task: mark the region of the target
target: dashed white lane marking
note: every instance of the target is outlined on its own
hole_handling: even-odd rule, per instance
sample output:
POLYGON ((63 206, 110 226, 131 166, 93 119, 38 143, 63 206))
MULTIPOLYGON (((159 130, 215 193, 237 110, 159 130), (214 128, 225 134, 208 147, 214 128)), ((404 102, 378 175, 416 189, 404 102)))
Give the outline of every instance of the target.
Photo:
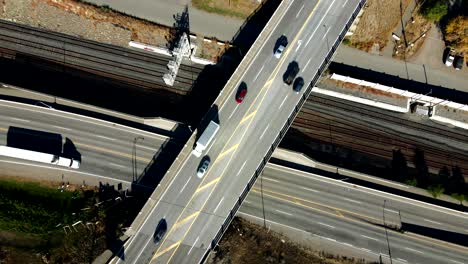
POLYGON ((424 253, 422 252, 421 251, 406 247, 405 248, 406 250, 416 252, 422 254, 424 253))
POLYGON ((264 65, 263 65, 255 77, 253 81, 254 82, 255 82, 257 78, 258 78, 264 67, 264 65))
POLYGON ((288 97, 289 96, 286 96, 281 103, 278 109, 282 109, 281 108, 288 97))
POLYGON ((188 251, 187 255, 189 255, 191 252, 193 248, 199 239, 199 237, 197 237, 189 251, 188 251))
POLYGON ((72 129, 63 127, 59 126, 56 126, 54 125, 53 127, 64 130, 70 131, 72 129))
POLYGON ((224 195, 216 207, 214 211, 215 214, 217 210, 224 199, 224 195))
POLYGON ((236 111, 239 106, 239 104, 237 104, 235 108, 230 115, 228 119, 231 119, 233 115, 234 115, 236 111))
POLYGON ((348 198, 342 198, 345 200, 359 204, 361 204, 361 202, 348 198))
POLYGON ((309 59, 304 67, 302 71, 302 73, 305 71, 311 60, 312 59, 309 59))
POLYGON ((423 220, 425 221, 436 224, 441 225, 443 224, 439 222, 426 219, 423 220))
POLYGON ((274 210, 280 213, 285 214, 291 216, 292 216, 292 214, 279 210, 274 210))
POLYGON ((269 127, 269 124, 264 130, 259 139, 262 139, 263 137, 267 131, 269 127))
POLYGON ((361 237, 362 237, 373 240, 378 241, 380 241, 378 239, 364 235, 361 235, 361 237))
POLYGON ((398 214, 400 212, 397 211, 385 208, 384 210, 390 212, 398 214))
POLYGON ((297 19, 298 17, 302 11, 304 7, 304 5, 302 5, 302 6, 298 12, 296 16, 297 19))
POLYGON ((183 191, 187 185, 191 178, 189 178, 186 183, 185 183, 183 187, 180 191, 179 194, 183 192, 183 191))
POLYGON ((320 193, 320 191, 313 189, 305 187, 300 186, 302 187, 299 188, 309 191, 311 191, 316 193, 320 193))
POLYGON ((97 137, 109 140, 113 141, 116 139, 108 137, 99 135, 96 135, 97 137))
POLYGON ((322 38, 322 40, 326 37, 330 29, 330 27, 328 27, 327 31, 325 33, 322 38))
POLYGON ((125 168, 127 166, 125 166, 118 164, 110 162, 108 163, 113 166, 125 168))
POLYGON ((263 177, 263 179, 274 182, 279 183, 280 181, 272 179, 267 177, 263 177))
POLYGON ((396 259, 399 260, 403 262, 409 262, 407 260, 399 258, 396 259))
POLYGON ((246 162, 245 160, 241 167, 236 176, 238 176, 244 167, 246 163, 246 162))
POLYGON ((321 222, 318 222, 319 225, 325 226, 332 229, 335 229, 335 227, 331 225, 326 224, 321 222))
POLYGON ((15 118, 14 117, 10 118, 10 119, 22 122, 32 122, 29 120, 19 118, 15 118))

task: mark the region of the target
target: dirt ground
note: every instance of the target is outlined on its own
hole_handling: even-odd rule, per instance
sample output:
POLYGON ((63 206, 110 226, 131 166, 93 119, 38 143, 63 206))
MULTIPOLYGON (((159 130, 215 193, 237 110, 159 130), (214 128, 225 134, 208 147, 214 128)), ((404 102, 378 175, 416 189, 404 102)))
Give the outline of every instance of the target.
POLYGON ((209 12, 230 16, 242 18, 247 18, 260 4, 262 0, 192 0, 192 4, 197 8, 209 12))
POLYGON ((401 59, 407 58, 405 59, 410 59, 413 55, 417 54, 426 39, 428 33, 432 25, 432 24, 419 14, 415 13, 413 17, 414 18, 414 22, 406 24, 405 33, 407 43, 406 44, 403 37, 399 42, 396 47, 396 51, 393 56, 393 57, 401 59))
MULTIPOLYGON (((43 28, 54 31, 100 42, 119 46, 128 47, 129 41, 135 41, 154 46, 165 47, 171 35, 170 28, 120 13, 104 7, 98 7, 75 0, 0 0, 0 18, 27 25, 43 28)), ((209 43, 203 43, 204 53, 205 59, 215 60, 224 50, 224 46, 219 46, 216 41, 209 43)))
POLYGON ((47 181, 30 178, 21 177, 17 176, 10 176, 0 175, 0 179, 8 180, 12 180, 18 182, 32 182, 37 183, 42 186, 47 187, 61 189, 61 188, 65 189, 69 191, 82 190, 97 190, 96 186, 75 185, 67 182, 63 182, 47 181))
POLYGON ((364 263, 364 262, 352 259, 342 258, 336 258, 327 254, 302 247, 289 241, 288 239, 272 231, 267 232, 264 228, 237 217, 231 224, 228 230, 219 243, 219 247, 207 262, 209 264, 247 264, 270 263, 286 263, 291 264, 296 263, 300 264, 304 263, 313 264, 343 264, 364 263))
POLYGON ((351 45, 368 52, 374 44, 378 44, 381 51, 384 48, 393 29, 400 23, 401 9, 404 11, 409 4, 411 0, 368 0, 363 14, 353 35, 350 37, 351 45))

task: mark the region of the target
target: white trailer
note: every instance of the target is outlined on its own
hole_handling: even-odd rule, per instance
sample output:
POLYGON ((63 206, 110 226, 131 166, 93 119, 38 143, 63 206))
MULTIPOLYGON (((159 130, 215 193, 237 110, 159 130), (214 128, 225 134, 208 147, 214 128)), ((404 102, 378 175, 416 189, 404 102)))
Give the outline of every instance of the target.
POLYGON ((80 166, 80 161, 66 158, 51 154, 33 151, 22 149, 5 146, 0 146, 0 155, 15 158, 33 161, 51 164, 78 169, 80 166))
POLYGON ((215 121, 210 121, 209 125, 205 129, 202 134, 197 141, 194 149, 191 153, 197 157, 200 157, 202 153, 207 147, 218 132, 220 125, 214 122, 215 121))

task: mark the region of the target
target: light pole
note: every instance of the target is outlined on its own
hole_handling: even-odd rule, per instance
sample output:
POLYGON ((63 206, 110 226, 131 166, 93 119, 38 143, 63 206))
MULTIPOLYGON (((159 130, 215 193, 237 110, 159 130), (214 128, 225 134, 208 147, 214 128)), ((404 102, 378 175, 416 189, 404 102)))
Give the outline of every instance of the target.
POLYGON ((383 211, 383 220, 384 228, 386 236, 387 243, 388 249, 388 251, 390 262, 392 264, 392 260, 391 253, 390 245, 388 235, 388 233, 385 221, 385 209, 386 201, 384 198, 383 211))
POLYGON ((326 40, 327 52, 331 51, 330 50, 329 44, 328 41, 328 36, 327 36, 329 28, 324 24, 321 26, 323 26, 325 33, 324 32, 324 37, 326 40))
POLYGON ((133 162, 133 181, 136 181, 137 179, 137 172, 138 174, 137 167, 137 142, 139 139, 144 140, 144 137, 138 136, 139 137, 135 137, 133 143, 132 164, 133 162))

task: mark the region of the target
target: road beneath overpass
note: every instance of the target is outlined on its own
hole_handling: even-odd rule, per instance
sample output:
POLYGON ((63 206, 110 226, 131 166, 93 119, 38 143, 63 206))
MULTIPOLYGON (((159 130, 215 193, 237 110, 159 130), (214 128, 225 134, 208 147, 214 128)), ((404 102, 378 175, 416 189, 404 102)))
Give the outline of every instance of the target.
POLYGON ((65 169, 59 166, 21 160, 0 156, 0 162, 3 174, 10 175, 22 175, 26 176, 30 174, 44 175, 53 180, 61 179, 61 175, 64 175, 63 181, 77 182, 73 177, 81 179, 86 183, 93 185, 99 182, 106 183, 111 183, 127 182, 127 188, 135 177, 140 177, 142 172, 162 146, 168 142, 170 138, 165 136, 155 134, 109 122, 47 108, 0 100, 0 145, 6 145, 8 132, 11 127, 15 127, 60 134, 64 143, 66 138, 72 142, 81 157, 81 166, 78 170, 72 169, 65 169))
POLYGON ((228 99, 218 107, 217 118, 221 127, 216 137, 204 154, 210 157, 212 161, 207 174, 201 179, 197 178, 196 171, 202 159, 191 155, 179 157, 184 160, 165 190, 155 190, 161 192, 148 216, 127 242, 112 263, 198 263, 211 248, 212 243, 226 219, 230 219, 231 210, 243 199, 242 194, 260 163, 264 162, 264 157, 273 149, 272 144, 277 138, 291 114, 296 111, 297 105, 306 98, 305 91, 310 92, 310 89, 304 89, 298 94, 294 93, 291 87, 283 83, 282 76, 291 62, 296 61, 300 68, 299 75, 303 77, 307 83, 317 79, 317 70, 323 70, 323 62, 336 42, 339 35, 344 34, 344 28, 358 8, 360 1, 354 0, 334 0, 330 1, 283 1, 279 8, 285 10, 281 15, 274 14, 280 17, 259 49, 253 51, 254 57, 234 86, 238 88, 242 81, 247 85, 249 93, 242 104, 236 104, 234 100, 236 89, 230 89, 228 99), (283 33, 289 40, 289 45, 280 59, 272 57, 275 43, 283 33), (157 223, 162 219, 166 220, 168 229, 162 241, 155 243, 153 237, 157 223))

